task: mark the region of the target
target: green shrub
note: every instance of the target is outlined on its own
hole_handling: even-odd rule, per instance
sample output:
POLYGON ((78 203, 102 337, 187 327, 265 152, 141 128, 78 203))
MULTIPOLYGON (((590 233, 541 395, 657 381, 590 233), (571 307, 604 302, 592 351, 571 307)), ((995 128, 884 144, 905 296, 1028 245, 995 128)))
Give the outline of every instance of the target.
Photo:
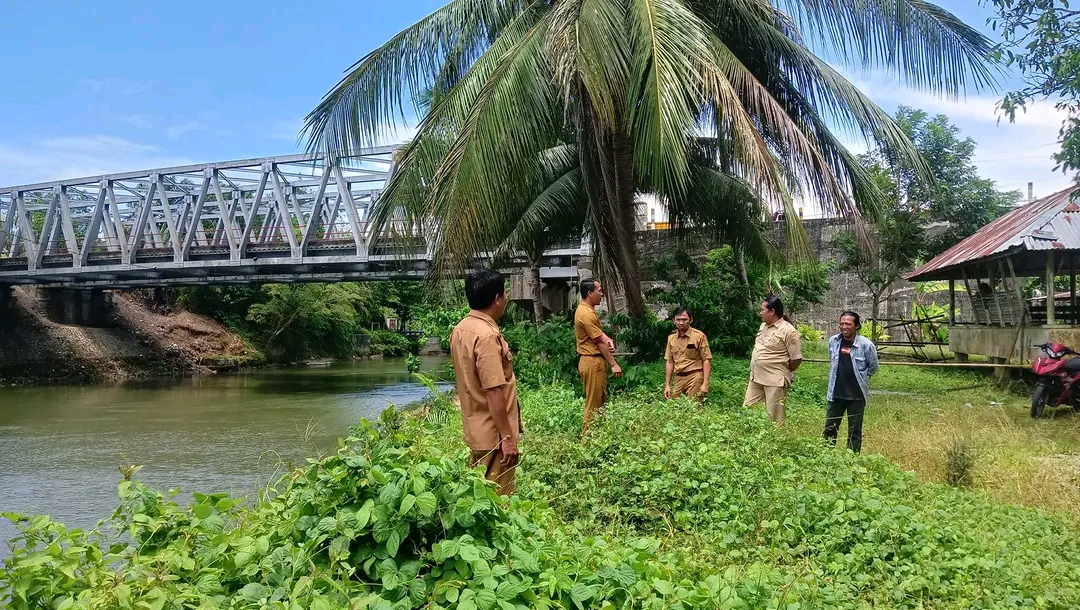
MULTIPOLYGON (((921 482, 880 458, 830 450, 818 439, 796 438, 776 429, 759 409, 742 409, 725 398, 702 409, 692 400, 660 401, 655 388, 638 386, 613 399, 587 442, 579 442, 581 399, 564 383, 521 392, 525 434, 518 495, 507 505, 467 462, 460 427, 449 401, 438 399, 409 417, 388 409, 377 422, 358 425, 336 453, 290 473, 250 505, 221 494, 196 494, 188 507, 133 480, 119 483, 121 506, 110 520, 91 531, 69 529, 47 517, 8 516, 20 529, 0 570, 0 597, 14 610, 37 608, 499 608, 845 608, 1074 608, 1080 605, 1080 539, 1074 525, 1036 510, 997 504, 974 492, 921 482)), ((718 359, 716 387, 746 363, 718 359)), ((743 386, 717 389, 723 397, 743 386)))
POLYGON ((617 328, 616 337, 619 350, 633 352, 627 362, 633 363, 654 362, 663 358, 668 337, 674 330, 674 323, 669 319, 660 320, 650 310, 645 320, 635 320, 624 314, 612 314, 609 319, 613 327, 617 328))
POLYGON ((824 332, 805 324, 799 324, 798 329, 801 337, 803 341, 812 342, 818 342, 822 340, 824 336, 824 332))
POLYGON ((449 337, 455 326, 469 314, 468 306, 456 309, 434 308, 424 313, 420 318, 420 325, 426 336, 439 338, 442 349, 449 350, 449 337))
MULTIPOLYGON (((700 267, 686 265, 683 273, 675 277, 672 289, 656 295, 661 302, 674 306, 682 305, 690 308, 694 315, 693 326, 707 334, 713 353, 740 356, 748 354, 753 346, 754 338, 761 322, 758 312, 761 295, 753 295, 738 275, 734 255, 730 245, 709 252, 706 261, 700 267)), ((751 278, 751 285, 759 285, 758 278, 751 278)))
POLYGON ((975 462, 975 451, 973 446, 967 441, 963 439, 956 439, 946 450, 946 482, 950 485, 957 487, 971 487, 973 480, 973 469, 975 462))
POLYGON ((369 331, 371 353, 391 357, 401 357, 415 353, 418 349, 417 343, 408 337, 398 332, 384 329, 369 331))
POLYGON ((890 341, 890 334, 885 331, 884 326, 878 322, 870 321, 866 321, 861 326, 859 330, 859 334, 872 340, 881 341, 890 341))

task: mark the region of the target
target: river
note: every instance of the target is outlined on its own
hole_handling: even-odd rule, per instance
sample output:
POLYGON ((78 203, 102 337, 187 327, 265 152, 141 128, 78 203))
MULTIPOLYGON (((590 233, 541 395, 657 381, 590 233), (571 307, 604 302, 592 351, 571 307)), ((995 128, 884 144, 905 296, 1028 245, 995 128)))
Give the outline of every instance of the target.
MULTIPOLYGON (((138 464, 146 467, 136 477, 164 491, 179 486, 185 499, 192 492, 226 492, 253 497, 254 491, 284 472, 288 463, 301 464, 305 458, 332 451, 350 426, 377 415, 390 404, 404 406, 426 398, 431 392, 406 374, 404 359, 389 359, 181 379, 117 386, 0 388, 0 512, 47 514, 71 526, 90 527, 111 514, 117 504, 116 488, 120 464, 138 464)), ((0 558, 8 555, 7 541, 17 532, 12 524, 0 518, 0 558)), ((443 371, 446 358, 423 358, 423 371, 443 371)))

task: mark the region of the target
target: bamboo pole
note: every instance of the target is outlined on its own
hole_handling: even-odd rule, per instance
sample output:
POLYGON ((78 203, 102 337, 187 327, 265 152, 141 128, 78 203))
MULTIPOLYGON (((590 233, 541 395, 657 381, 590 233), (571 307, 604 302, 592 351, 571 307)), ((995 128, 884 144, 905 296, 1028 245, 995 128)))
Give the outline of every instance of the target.
MULTIPOLYGON (((1013 368, 1024 369, 1029 368, 1025 365, 1001 363, 981 363, 977 362, 961 363, 918 362, 879 361, 879 366, 904 366, 927 367, 958 368, 1013 368)), ((831 361, 824 359, 804 359, 803 362, 812 363, 828 363, 831 361)))

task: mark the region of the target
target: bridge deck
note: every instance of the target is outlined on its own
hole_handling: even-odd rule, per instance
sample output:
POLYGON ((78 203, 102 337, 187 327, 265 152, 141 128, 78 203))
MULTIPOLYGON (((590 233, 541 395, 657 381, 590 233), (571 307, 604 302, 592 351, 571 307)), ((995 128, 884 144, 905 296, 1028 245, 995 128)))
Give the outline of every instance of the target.
MULTIPOLYGON (((399 220, 389 226, 390 234, 415 236, 401 239, 370 235, 369 211, 392 171, 395 147, 373 148, 331 166, 322 155, 293 155, 156 169, 11 187, 0 188, 0 284, 37 284, 72 287, 121 288, 187 284, 367 280, 420 278, 428 271, 431 257, 428 241, 417 236, 417 228, 399 220)), ((565 247, 547 254, 566 262, 580 255, 581 248, 565 247)))

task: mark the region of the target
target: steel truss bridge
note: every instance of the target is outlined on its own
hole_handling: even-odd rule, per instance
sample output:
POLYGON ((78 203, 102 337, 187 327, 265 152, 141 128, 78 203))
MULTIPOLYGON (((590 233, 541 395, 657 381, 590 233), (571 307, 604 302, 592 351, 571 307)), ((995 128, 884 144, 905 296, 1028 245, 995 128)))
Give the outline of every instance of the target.
MULTIPOLYGON (((421 278, 431 262, 430 241, 420 237, 374 236, 369 229, 369 211, 393 170, 395 146, 372 149, 330 165, 322 155, 293 155, 166 168, 11 187, 0 189, 0 285, 38 284, 56 287, 119 289, 170 285, 342 281, 421 278)), ((399 220, 390 227, 390 235, 416 235, 414 228, 399 220)), ((581 252, 573 247, 548 254, 567 261, 581 252)))

